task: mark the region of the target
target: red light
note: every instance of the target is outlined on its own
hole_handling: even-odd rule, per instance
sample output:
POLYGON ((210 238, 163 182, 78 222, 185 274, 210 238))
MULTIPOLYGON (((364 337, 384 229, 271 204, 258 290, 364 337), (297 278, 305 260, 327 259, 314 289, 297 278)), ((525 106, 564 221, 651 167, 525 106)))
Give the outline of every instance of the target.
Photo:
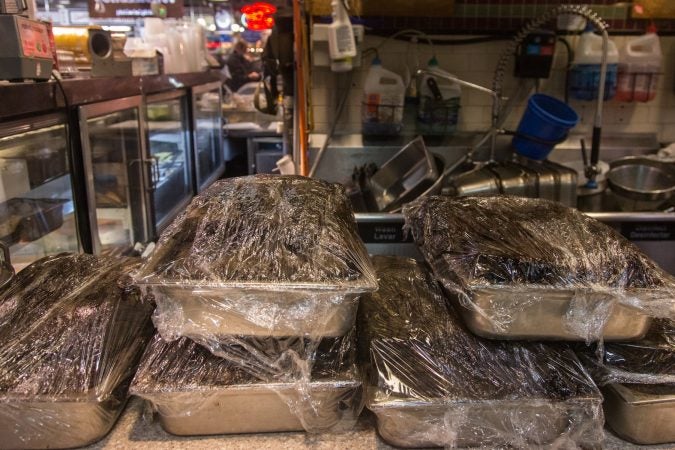
POLYGON ((246 15, 246 25, 249 30, 256 31, 260 31, 273 28, 275 22, 272 16, 278 10, 275 6, 268 3, 261 2, 257 2, 241 8, 241 12, 246 15))

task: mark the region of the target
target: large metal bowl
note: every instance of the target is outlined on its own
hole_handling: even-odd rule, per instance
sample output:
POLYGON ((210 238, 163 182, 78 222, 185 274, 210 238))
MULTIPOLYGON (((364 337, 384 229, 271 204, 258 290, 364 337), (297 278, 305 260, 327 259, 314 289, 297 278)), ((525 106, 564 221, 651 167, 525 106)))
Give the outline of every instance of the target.
POLYGON ((644 157, 626 157, 611 162, 608 177, 609 185, 614 193, 638 201, 664 201, 669 199, 675 191, 675 165, 644 157))

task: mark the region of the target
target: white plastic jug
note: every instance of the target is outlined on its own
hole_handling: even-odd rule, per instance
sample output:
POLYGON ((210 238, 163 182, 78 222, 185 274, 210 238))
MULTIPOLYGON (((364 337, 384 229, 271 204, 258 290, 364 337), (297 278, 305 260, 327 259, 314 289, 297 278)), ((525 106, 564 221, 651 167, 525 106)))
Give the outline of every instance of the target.
MULTIPOLYGON (((572 97, 583 100, 593 100, 597 98, 602 58, 602 36, 594 34, 591 27, 582 33, 576 48, 574 59, 569 78, 569 93, 572 97)), ((616 90, 619 53, 614 42, 609 39, 607 57, 607 73, 604 100, 608 100, 614 97, 616 90)))
POLYGON ((363 134, 368 135, 390 136, 400 134, 403 127, 403 114, 405 95, 405 86, 402 78, 397 74, 383 67, 379 59, 375 58, 368 73, 365 81, 362 116, 363 134))
POLYGON ((654 99, 662 64, 662 52, 659 38, 654 27, 649 27, 647 33, 639 37, 629 40, 620 50, 620 59, 617 86, 617 99, 628 102, 635 101, 646 102, 654 99))
MULTIPOLYGON (((461 88, 459 84, 450 81, 442 77, 436 77, 426 74, 419 79, 417 89, 419 100, 418 105, 417 124, 418 132, 424 134, 452 134, 456 129, 460 104, 461 88)), ((428 62, 428 69, 441 75, 454 76, 440 68, 438 62, 435 57, 428 62)))

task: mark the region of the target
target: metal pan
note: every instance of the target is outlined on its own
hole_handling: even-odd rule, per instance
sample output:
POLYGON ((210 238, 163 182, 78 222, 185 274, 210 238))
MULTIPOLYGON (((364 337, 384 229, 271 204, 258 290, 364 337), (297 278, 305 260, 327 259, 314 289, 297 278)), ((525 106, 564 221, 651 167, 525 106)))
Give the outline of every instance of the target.
POLYGON ((331 291, 312 290, 272 291, 253 289, 222 288, 204 289, 175 285, 151 285, 158 307, 158 313, 180 311, 182 328, 181 336, 230 336, 283 337, 289 336, 336 337, 344 336, 354 325, 359 301, 359 294, 347 294, 331 291))
POLYGON ((605 398, 604 410, 607 423, 618 436, 633 443, 647 445, 671 443, 675 441, 675 385, 644 385, 610 384, 601 389, 605 398))
POLYGON ((300 417, 310 420, 314 417, 319 417, 320 428, 328 429, 345 420, 356 421, 359 410, 343 406, 343 400, 348 401, 358 395, 361 389, 361 382, 354 380, 342 381, 314 381, 309 384, 309 397, 312 401, 304 400, 296 384, 251 384, 235 385, 204 392, 175 392, 158 395, 154 402, 157 409, 161 426, 169 433, 183 436, 296 431, 303 431, 304 427, 300 417), (294 412, 289 405, 293 405, 294 412))
MULTIPOLYGON (((476 288, 471 291, 471 301, 477 308, 471 309, 461 306, 456 295, 450 295, 461 314, 464 322, 473 333, 486 338, 512 340, 524 339, 577 341, 585 339, 566 327, 565 317, 571 307, 575 292, 570 290, 558 290, 534 289, 513 291, 500 288, 476 288), (504 311, 508 311, 508 317, 502 327, 497 326, 491 318, 504 316, 504 311), (478 307, 483 313, 479 312, 478 307)), ((617 303, 612 310, 603 331, 603 339, 607 341, 629 341, 642 339, 649 329, 652 319, 636 310, 617 303)))
POLYGON ((415 139, 405 146, 380 168, 370 179, 370 189, 379 211, 390 211, 417 197, 430 187, 439 178, 439 173, 434 156, 428 151, 421 136, 415 139))
POLYGON ((85 446, 101 439, 109 433, 124 408, 126 400, 112 399, 97 402, 92 394, 92 399, 73 399, 34 401, 15 401, 0 398, 0 449, 61 449, 85 446))
POLYGON ((520 447, 538 447, 550 444, 568 431, 575 436, 585 435, 587 430, 602 429, 602 423, 596 415, 601 400, 597 398, 576 398, 572 401, 566 402, 543 399, 530 399, 522 401, 509 401, 489 400, 470 402, 424 404, 394 399, 368 405, 377 417, 377 428, 381 437, 391 445, 408 448, 433 447, 485 448, 513 445, 516 438, 520 447))

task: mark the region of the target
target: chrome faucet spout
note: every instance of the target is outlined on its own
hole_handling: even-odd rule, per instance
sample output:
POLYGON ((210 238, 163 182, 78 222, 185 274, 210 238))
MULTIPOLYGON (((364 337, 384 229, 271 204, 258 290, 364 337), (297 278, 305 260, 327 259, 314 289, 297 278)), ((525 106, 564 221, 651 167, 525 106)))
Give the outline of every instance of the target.
MULTIPOLYGON (((602 54, 600 75, 594 121, 590 163, 587 172, 589 176, 589 181, 593 183, 598 172, 597 167, 599 159, 604 96, 607 76, 607 56, 609 45, 608 26, 602 18, 588 6, 571 4, 557 6, 548 11, 541 16, 534 19, 520 30, 514 39, 501 55, 494 73, 492 90, 497 93, 497 97, 501 97, 503 86, 503 81, 510 61, 517 49, 531 32, 542 26, 551 20, 563 14, 568 14, 581 16, 591 23, 602 35, 602 54)), ((500 113, 500 105, 496 103, 493 106, 493 127, 496 126, 500 113)))

